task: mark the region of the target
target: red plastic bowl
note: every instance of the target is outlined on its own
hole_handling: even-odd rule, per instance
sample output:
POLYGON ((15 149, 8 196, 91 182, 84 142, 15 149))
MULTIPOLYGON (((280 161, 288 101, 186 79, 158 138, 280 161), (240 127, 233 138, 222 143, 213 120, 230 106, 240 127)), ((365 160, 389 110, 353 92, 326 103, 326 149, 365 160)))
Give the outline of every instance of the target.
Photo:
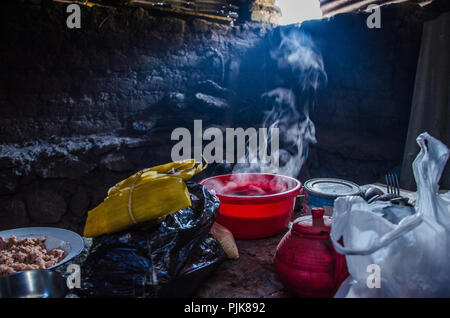
POLYGON ((250 173, 242 173, 244 174, 221 175, 205 179, 199 183, 203 185, 209 190, 214 190, 221 203, 220 208, 220 214, 217 219, 217 222, 228 228, 236 238, 247 239, 254 239, 268 237, 276 234, 285 229, 292 217, 296 196, 301 192, 302 188, 301 184, 298 180, 286 176, 270 174, 250 173))

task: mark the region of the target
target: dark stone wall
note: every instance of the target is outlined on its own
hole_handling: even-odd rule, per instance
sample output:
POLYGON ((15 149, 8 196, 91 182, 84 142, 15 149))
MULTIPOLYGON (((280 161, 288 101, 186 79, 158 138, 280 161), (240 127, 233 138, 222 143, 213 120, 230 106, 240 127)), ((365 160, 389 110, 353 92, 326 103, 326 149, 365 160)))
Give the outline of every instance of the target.
POLYGON ((192 125, 194 119, 203 119, 205 123, 224 123, 224 113, 228 107, 226 81, 231 81, 230 65, 261 41, 268 29, 261 25, 243 25, 234 27, 199 19, 161 16, 140 8, 126 8, 82 7, 82 29, 67 29, 65 5, 44 1, 23 2, 8 1, 3 4, 1 13, 0 92, 0 229, 30 225, 56 225, 82 232, 87 211, 101 202, 110 187, 139 169, 169 162, 171 146, 170 133, 175 127, 192 125))
POLYGON ((384 180, 384 174, 389 171, 397 171, 402 162, 410 114, 423 22, 420 10, 415 4, 402 4, 381 7, 381 29, 371 29, 366 26, 366 20, 369 14, 340 14, 326 22, 310 22, 304 26, 311 34, 323 53, 325 66, 328 77, 328 85, 318 93, 318 102, 311 116, 316 126, 318 144, 312 147, 308 163, 310 175, 336 177, 366 183, 384 180))
MULTIPOLYGON (((261 99, 261 94, 281 85, 292 87, 295 83, 278 70, 276 64, 270 57, 270 51, 279 46, 278 29, 258 24, 226 25, 185 17, 159 16, 147 10, 135 8, 82 7, 82 28, 74 31, 67 28, 65 6, 47 1, 33 1, 36 5, 15 1, 2 2, 0 38, 0 229, 31 225, 54 225, 82 232, 87 211, 103 201, 108 188, 137 170, 170 161, 170 132, 177 127, 191 127, 194 119, 203 119, 203 126, 236 127, 260 126, 267 106, 261 99)), ((421 31, 421 21, 410 19, 416 11, 407 8, 384 15, 382 30, 369 30, 365 25, 366 15, 343 15, 329 21, 309 22, 302 27, 311 37, 323 54, 329 84, 318 91, 315 107, 311 114, 316 126, 318 143, 311 147, 308 161, 299 177, 303 181, 311 177, 342 177, 361 183, 375 181, 390 169, 401 163, 421 31)), ((213 165, 198 178, 225 171, 213 165)))
POLYGON ((172 96, 179 98, 199 82, 209 79, 222 85, 225 77, 225 63, 240 55, 253 45, 266 30, 262 27, 249 30, 248 26, 231 27, 202 20, 152 16, 147 10, 136 8, 124 8, 82 7, 82 29, 67 29, 65 5, 51 3, 35 7, 27 5, 21 6, 14 1, 5 4, 1 14, 2 28, 1 40, 2 46, 1 54, 0 137, 3 142, 20 142, 38 137, 66 136, 104 132, 131 127, 146 129, 133 122, 134 116, 145 110, 154 113, 158 111, 155 107, 164 97, 172 96))

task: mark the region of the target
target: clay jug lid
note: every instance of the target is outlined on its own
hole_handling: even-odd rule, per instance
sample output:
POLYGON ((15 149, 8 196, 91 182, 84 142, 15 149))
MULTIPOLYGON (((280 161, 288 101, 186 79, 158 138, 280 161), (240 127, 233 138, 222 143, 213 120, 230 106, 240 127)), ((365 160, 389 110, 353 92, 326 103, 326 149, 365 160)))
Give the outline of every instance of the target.
POLYGON ((300 217, 293 222, 292 230, 305 234, 320 235, 324 235, 328 236, 331 230, 331 218, 327 216, 324 216, 324 212, 325 212, 323 208, 312 208, 311 215, 300 217))

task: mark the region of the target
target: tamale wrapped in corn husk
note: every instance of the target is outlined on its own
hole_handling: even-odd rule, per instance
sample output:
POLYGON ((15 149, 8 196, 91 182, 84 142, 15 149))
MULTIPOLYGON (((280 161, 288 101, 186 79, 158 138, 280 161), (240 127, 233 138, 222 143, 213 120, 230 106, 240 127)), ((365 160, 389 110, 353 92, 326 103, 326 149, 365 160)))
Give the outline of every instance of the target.
POLYGON ((184 181, 188 180, 197 173, 206 168, 206 164, 199 163, 191 159, 189 160, 179 161, 142 170, 115 185, 108 190, 108 195, 102 203, 89 212, 84 230, 84 237, 95 237, 103 234, 112 233, 124 230, 136 224, 140 223, 154 221, 156 223, 169 214, 185 208, 191 205, 190 196, 184 181))

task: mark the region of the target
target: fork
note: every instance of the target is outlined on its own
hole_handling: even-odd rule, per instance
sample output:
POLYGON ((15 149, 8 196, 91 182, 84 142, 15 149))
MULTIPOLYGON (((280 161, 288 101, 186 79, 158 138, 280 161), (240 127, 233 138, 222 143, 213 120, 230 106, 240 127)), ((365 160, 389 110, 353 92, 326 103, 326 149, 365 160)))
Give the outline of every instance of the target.
POLYGON ((384 177, 386 178, 387 192, 389 194, 397 196, 395 197, 400 197, 400 191, 399 182, 398 178, 396 174, 388 174, 384 177))
POLYGON ((382 195, 376 195, 368 201, 369 204, 375 201, 380 200, 385 201, 389 201, 392 203, 402 205, 408 205, 409 203, 408 204, 409 199, 400 195, 400 189, 398 177, 396 174, 387 174, 385 175, 386 183, 386 190, 387 188, 386 194, 382 195))
POLYGON ((398 177, 396 174, 387 174, 386 176, 387 194, 393 197, 391 198, 390 199, 391 203, 396 204, 403 206, 412 206, 409 202, 409 198, 401 196, 400 193, 400 189, 398 177))

